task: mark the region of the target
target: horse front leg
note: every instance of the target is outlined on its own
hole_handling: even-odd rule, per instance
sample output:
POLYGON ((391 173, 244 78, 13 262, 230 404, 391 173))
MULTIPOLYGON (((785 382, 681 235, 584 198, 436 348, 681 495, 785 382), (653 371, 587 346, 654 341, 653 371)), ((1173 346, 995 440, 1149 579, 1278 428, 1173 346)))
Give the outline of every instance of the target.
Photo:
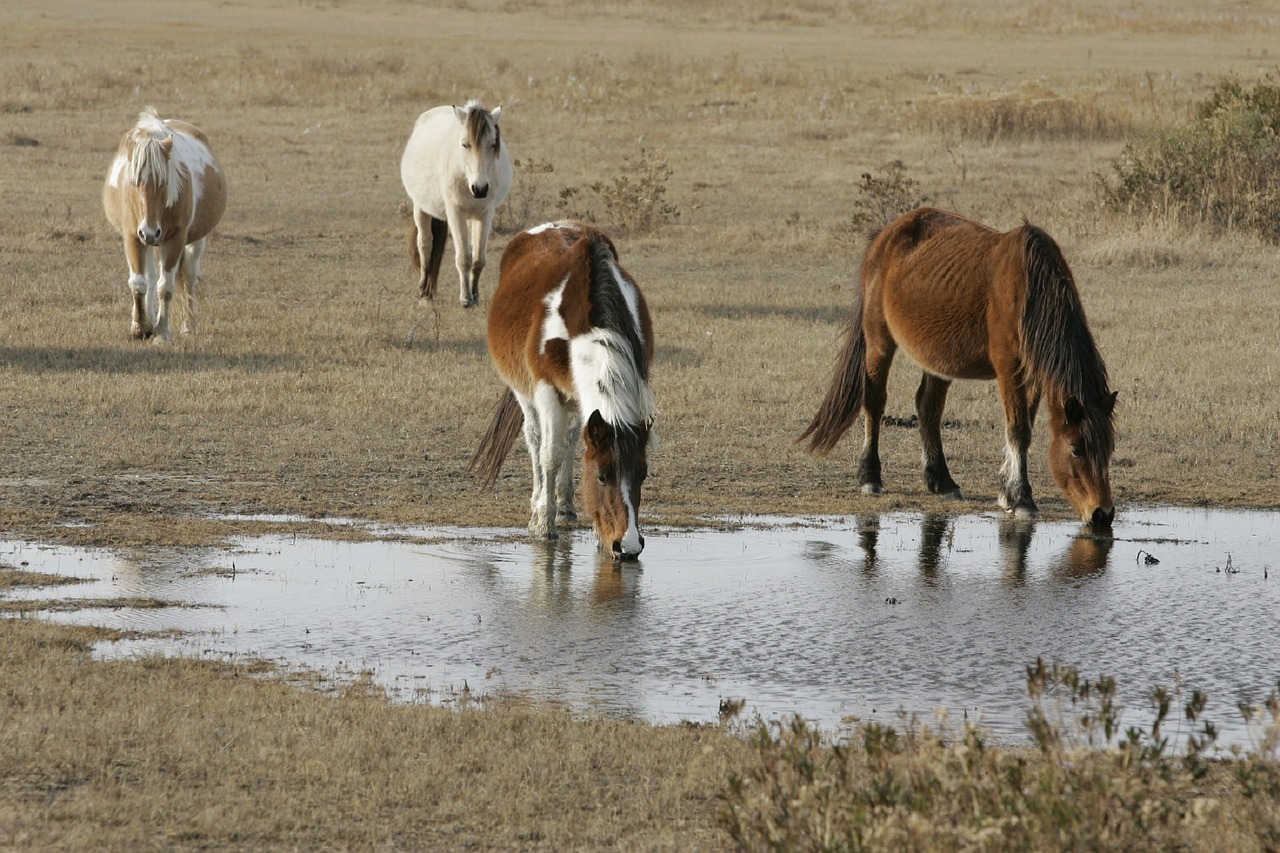
POLYGON ((474 304, 471 298, 471 278, 474 259, 470 225, 459 216, 450 219, 449 224, 450 234, 454 241, 455 247, 455 263, 459 277, 460 285, 459 297, 462 307, 470 307, 474 304))
POLYGON ((414 234, 419 280, 419 301, 429 301, 434 299, 445 244, 448 234, 448 227, 446 221, 435 218, 420 208, 415 207, 414 212, 415 229, 414 234))
POLYGON ((175 283, 182 260, 185 240, 181 237, 176 237, 159 247, 160 262, 159 277, 155 286, 156 312, 154 334, 157 340, 167 342, 171 336, 170 322, 171 316, 171 304, 175 283))
POLYGON ((136 339, 144 339, 151 336, 153 328, 148 306, 148 294, 154 278, 154 251, 132 237, 127 237, 124 241, 125 253, 130 272, 127 283, 132 299, 132 309, 130 329, 131 336, 136 339))
POLYGON ((492 206, 486 209, 481 219, 470 221, 469 227, 473 249, 473 254, 470 272, 470 300, 473 305, 479 303, 479 283, 482 271, 486 264, 487 252, 487 244, 491 230, 494 209, 492 206))
POLYGON ((1038 508, 1033 498, 1028 472, 1028 449, 1031 442, 1034 395, 1030 401, 1028 389, 1018 380, 1016 373, 999 373, 999 387, 1006 418, 1006 457, 1000 472, 1001 487, 998 502, 1001 507, 1018 518, 1027 519, 1038 516, 1038 508))
POLYGON ((916 405, 922 449, 922 460, 925 483, 931 493, 959 499, 963 495, 949 472, 942 446, 941 428, 943 411, 950 384, 950 380, 925 372, 916 394, 916 405))
POLYGON ((557 523, 571 524, 577 521, 577 515, 574 503, 574 462, 581 429, 581 419, 576 410, 572 410, 566 420, 566 426, 564 432, 564 454, 557 477, 557 510, 556 519, 557 523))

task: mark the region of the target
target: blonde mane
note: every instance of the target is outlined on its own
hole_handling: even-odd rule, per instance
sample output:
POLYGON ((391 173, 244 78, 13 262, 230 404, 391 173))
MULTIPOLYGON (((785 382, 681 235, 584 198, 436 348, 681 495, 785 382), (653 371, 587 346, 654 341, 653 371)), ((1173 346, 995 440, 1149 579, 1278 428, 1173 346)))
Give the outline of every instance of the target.
POLYGON ((140 114, 134 131, 129 134, 128 166, 126 175, 129 183, 136 187, 147 185, 165 188, 165 207, 171 207, 177 202, 184 187, 184 175, 171 147, 167 153, 162 143, 174 136, 174 132, 159 118, 155 108, 149 107, 140 114))

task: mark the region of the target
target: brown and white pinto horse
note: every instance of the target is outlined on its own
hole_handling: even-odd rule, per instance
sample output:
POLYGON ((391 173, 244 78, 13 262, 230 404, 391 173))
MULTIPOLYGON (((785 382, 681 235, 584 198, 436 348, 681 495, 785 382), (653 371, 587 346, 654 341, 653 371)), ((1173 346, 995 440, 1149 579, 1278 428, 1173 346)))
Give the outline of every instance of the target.
POLYGON ((496 368, 508 387, 469 467, 492 486, 521 426, 533 465, 530 532, 554 540, 557 520, 573 520, 573 457, 580 431, 584 444, 583 499, 602 547, 608 547, 616 558, 635 558, 645 546, 638 519, 655 407, 648 380, 653 350, 652 323, 646 303, 632 278, 619 266, 615 246, 601 230, 575 221, 541 225, 512 238, 502 256, 498 284, 488 316, 488 347, 496 368))
POLYGON ((133 295, 131 330, 133 337, 167 340, 170 335, 170 303, 176 281, 181 281, 187 307, 182 332, 195 331, 194 295, 207 236, 219 222, 226 205, 226 181, 203 131, 181 120, 160 120, 154 108, 148 107, 121 140, 103 188, 103 207, 110 222, 122 236, 129 273, 128 285, 133 295))
POLYGON ((1002 233, 957 214, 933 208, 919 208, 900 217, 873 236, 862 260, 859 291, 829 391, 800 440, 809 439, 809 450, 825 456, 865 408, 865 435, 858 473, 865 494, 882 491, 878 441, 890 365, 899 346, 925 370, 916 397, 926 486, 934 493, 959 496, 959 488, 949 473, 941 443, 941 415, 952 379, 996 380, 1005 411, 1006 450, 999 504, 1020 518, 1037 514, 1027 473, 1027 452, 1039 401, 1045 399, 1051 434, 1047 467, 1083 521, 1096 526, 1109 526, 1114 514, 1108 471, 1115 438, 1113 415, 1116 394, 1109 390, 1106 367, 1089 330, 1072 274, 1056 243, 1044 231, 1029 224, 1002 233))

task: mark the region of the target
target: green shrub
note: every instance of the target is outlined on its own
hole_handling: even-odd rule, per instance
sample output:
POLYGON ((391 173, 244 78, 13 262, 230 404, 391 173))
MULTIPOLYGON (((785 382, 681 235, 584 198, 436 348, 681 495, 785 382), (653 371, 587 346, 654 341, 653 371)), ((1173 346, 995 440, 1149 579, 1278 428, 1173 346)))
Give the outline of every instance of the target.
POLYGON ((1112 211, 1210 226, 1219 229, 1242 229, 1280 243, 1280 86, 1270 75, 1248 91, 1235 80, 1220 81, 1211 97, 1198 108, 1196 117, 1187 127, 1155 132, 1149 138, 1127 144, 1110 175, 1099 175, 1100 190, 1105 206, 1112 211))

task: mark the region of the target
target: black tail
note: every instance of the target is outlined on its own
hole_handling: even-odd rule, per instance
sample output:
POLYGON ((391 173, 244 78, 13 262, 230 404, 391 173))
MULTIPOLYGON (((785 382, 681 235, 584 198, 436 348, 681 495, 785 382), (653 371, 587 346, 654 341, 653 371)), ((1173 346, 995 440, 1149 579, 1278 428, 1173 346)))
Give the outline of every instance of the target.
POLYGON ((492 420, 467 467, 467 471, 483 482, 486 487, 493 487, 503 463, 515 441, 522 431, 523 412, 511 389, 507 388, 499 400, 492 420))
POLYGON ((809 439, 808 452, 820 455, 828 454, 853 424, 862 410, 865 390, 866 344, 862 326, 862 288, 860 287, 856 296, 843 347, 837 359, 830 387, 814 418, 797 440, 799 442, 809 439))

